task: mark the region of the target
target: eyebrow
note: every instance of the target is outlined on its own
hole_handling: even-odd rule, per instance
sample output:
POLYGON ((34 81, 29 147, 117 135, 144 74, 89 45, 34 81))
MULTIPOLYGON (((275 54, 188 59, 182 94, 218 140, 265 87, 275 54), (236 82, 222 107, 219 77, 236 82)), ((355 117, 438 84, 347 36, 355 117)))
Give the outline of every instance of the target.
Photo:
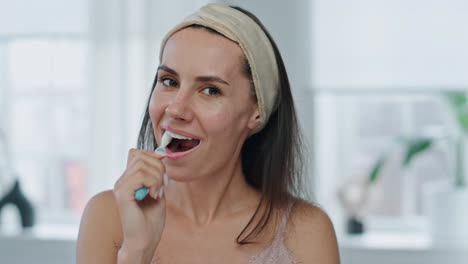
MULTIPOLYGON (((231 85, 228 82, 216 76, 197 76, 195 80, 199 82, 217 82, 222 83, 227 85, 231 85)), ((162 70, 174 75, 178 77, 178 73, 174 70, 164 65, 162 65, 158 67, 158 71, 162 70)))
POLYGON ((160 65, 157 70, 159 72, 161 70, 165 71, 172 74, 176 76, 178 76, 178 73, 174 70, 164 65, 160 65))

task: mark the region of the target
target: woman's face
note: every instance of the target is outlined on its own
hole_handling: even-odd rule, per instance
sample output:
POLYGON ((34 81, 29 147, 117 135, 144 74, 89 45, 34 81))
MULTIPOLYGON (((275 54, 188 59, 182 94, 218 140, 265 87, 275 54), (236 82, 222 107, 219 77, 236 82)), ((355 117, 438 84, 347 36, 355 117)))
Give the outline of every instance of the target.
POLYGON ((243 54, 239 46, 234 42, 220 35, 212 33, 200 28, 185 28, 172 35, 165 46, 158 72, 158 79, 152 95, 149 107, 149 112, 155 133, 155 137, 160 145, 162 135, 166 130, 189 139, 173 140, 167 147, 168 156, 163 160, 169 177, 181 181, 189 181, 196 178, 216 174, 221 171, 232 167, 240 157, 240 150, 250 130, 254 129, 259 123, 259 116, 257 106, 251 94, 250 81, 242 72, 243 54))

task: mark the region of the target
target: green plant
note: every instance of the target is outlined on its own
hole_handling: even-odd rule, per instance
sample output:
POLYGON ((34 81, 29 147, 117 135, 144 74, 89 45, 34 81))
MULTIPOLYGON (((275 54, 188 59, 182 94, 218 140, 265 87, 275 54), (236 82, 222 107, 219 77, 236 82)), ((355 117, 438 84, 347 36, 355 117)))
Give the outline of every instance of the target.
MULTIPOLYGON (((466 181, 464 171, 465 154, 464 139, 468 134, 468 95, 464 92, 453 92, 444 92, 443 95, 449 104, 450 107, 456 121, 459 132, 455 138, 445 137, 444 139, 448 139, 455 151, 454 183, 455 187, 466 187, 466 181)), ((388 159, 393 153, 394 148, 398 146, 403 145, 405 151, 405 155, 402 166, 404 168, 408 167, 413 159, 419 155, 428 151, 435 142, 443 139, 426 136, 418 135, 419 136, 403 137, 399 137, 391 144, 390 148, 383 152, 377 160, 372 169, 367 182, 371 184, 377 180, 383 167, 388 159)))

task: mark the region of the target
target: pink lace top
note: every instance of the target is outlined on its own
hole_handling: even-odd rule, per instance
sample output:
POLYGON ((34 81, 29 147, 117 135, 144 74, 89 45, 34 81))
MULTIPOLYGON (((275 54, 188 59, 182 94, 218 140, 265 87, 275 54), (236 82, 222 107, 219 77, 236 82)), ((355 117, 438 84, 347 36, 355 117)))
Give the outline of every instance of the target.
POLYGON ((285 244, 284 235, 292 204, 285 210, 285 213, 283 214, 279 228, 272 243, 269 247, 264 249, 250 258, 248 264, 294 264, 297 262, 293 256, 289 251, 285 244))
MULTIPOLYGON (((270 246, 262 250, 256 254, 250 257, 248 264, 295 264, 297 263, 293 255, 289 251, 285 244, 284 239, 284 234, 291 207, 289 206, 282 217, 280 225, 277 233, 270 246)), ((162 264, 157 256, 154 257, 151 264, 162 264)))

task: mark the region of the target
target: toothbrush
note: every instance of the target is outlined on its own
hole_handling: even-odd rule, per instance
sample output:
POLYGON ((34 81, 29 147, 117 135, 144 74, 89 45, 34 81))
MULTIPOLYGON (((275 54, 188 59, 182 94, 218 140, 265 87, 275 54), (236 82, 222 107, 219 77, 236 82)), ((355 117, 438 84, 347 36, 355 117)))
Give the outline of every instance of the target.
MULTIPOLYGON (((162 137, 161 144, 155 151, 156 152, 165 153, 165 147, 169 144, 172 139, 172 136, 168 133, 165 132, 162 137)), ((135 199, 138 201, 140 201, 144 199, 147 195, 149 191, 150 190, 146 187, 142 187, 135 191, 135 199)), ((165 178, 167 177, 165 174, 165 178)))

